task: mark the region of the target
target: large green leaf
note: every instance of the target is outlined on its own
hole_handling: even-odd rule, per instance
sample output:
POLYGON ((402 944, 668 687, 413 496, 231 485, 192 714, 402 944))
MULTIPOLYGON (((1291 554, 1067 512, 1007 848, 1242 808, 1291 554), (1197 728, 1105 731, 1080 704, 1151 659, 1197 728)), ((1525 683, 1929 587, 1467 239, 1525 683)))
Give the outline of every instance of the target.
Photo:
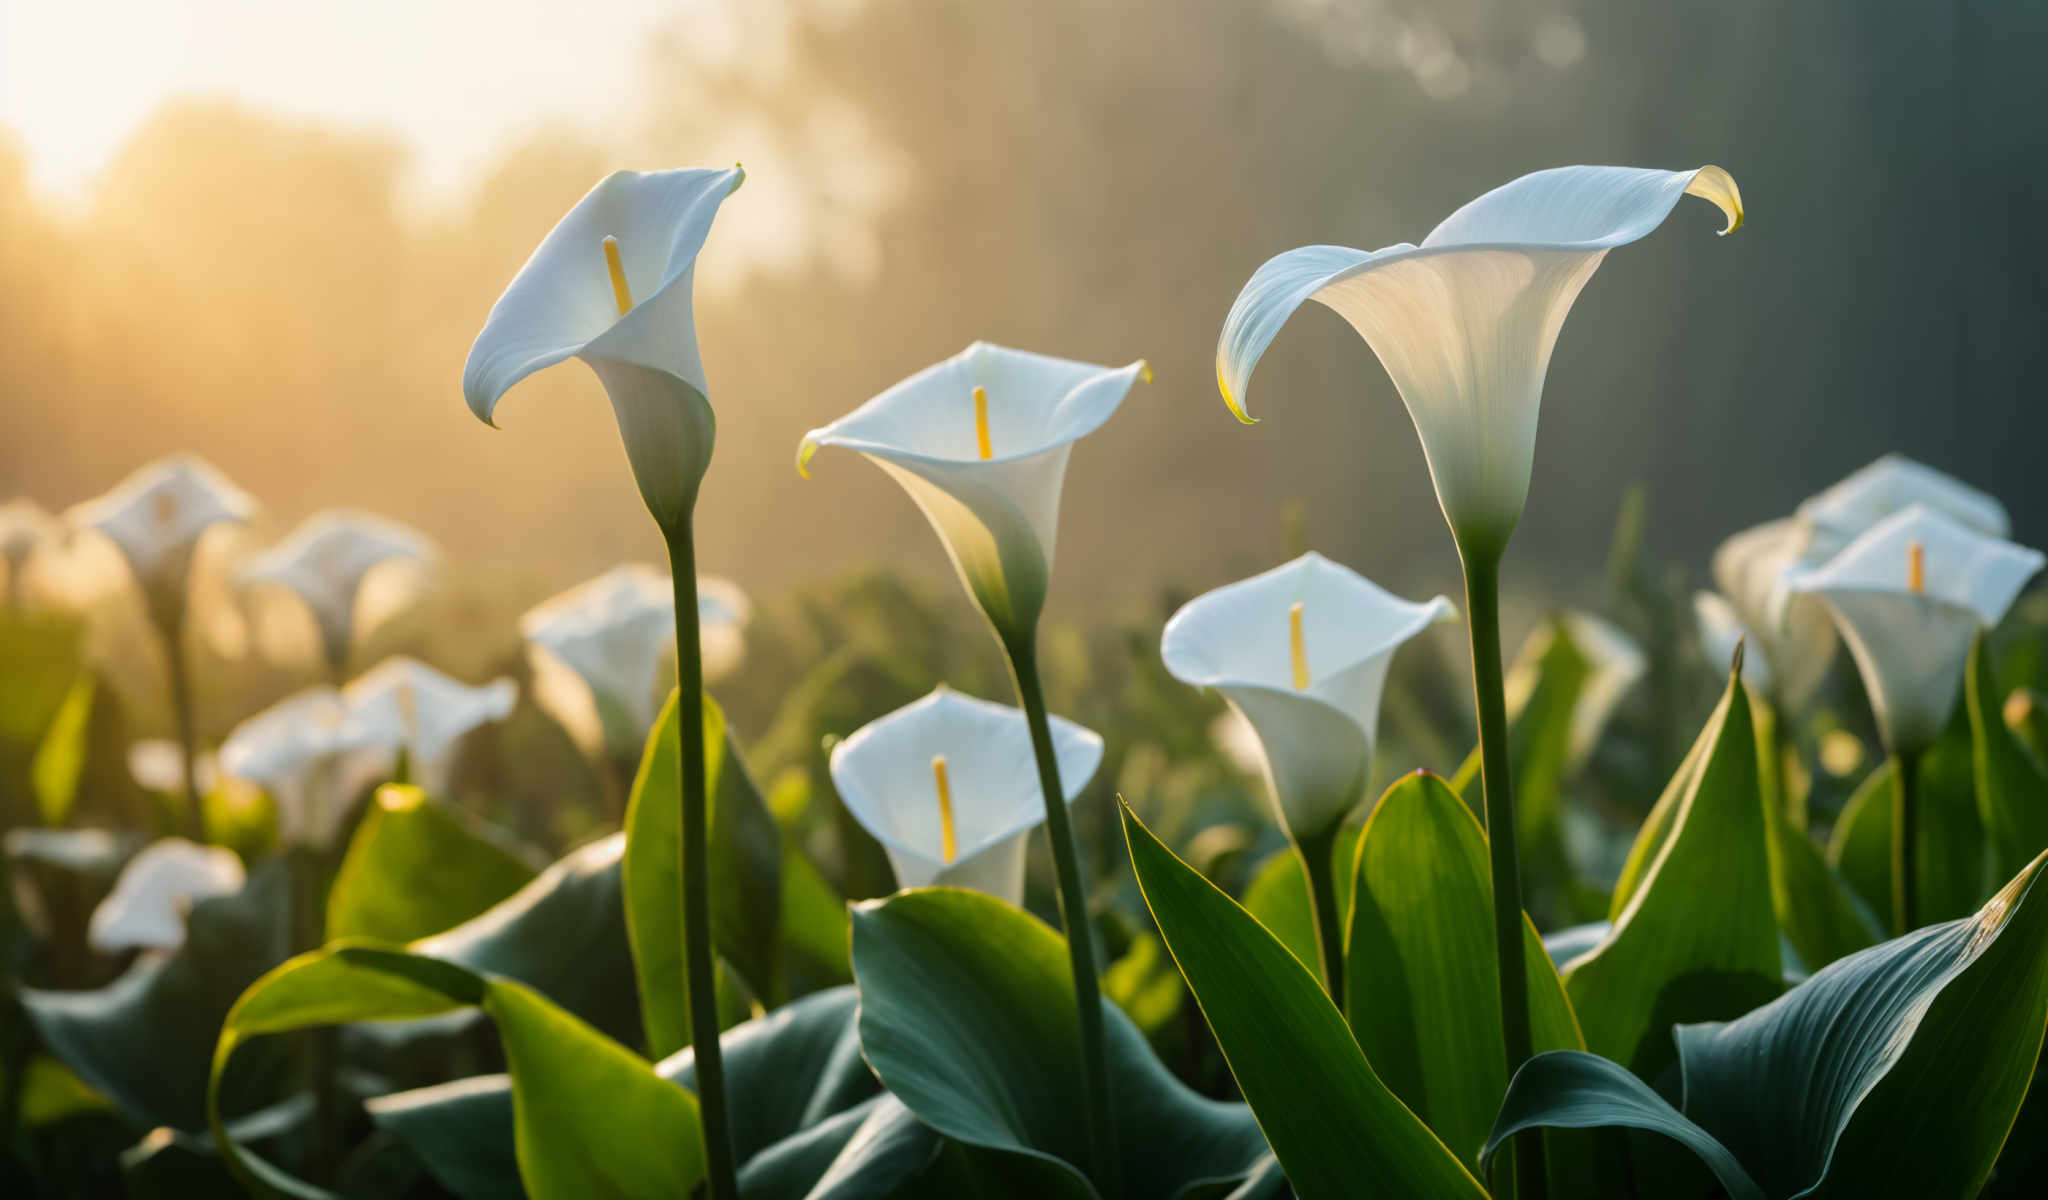
MULTIPOLYGON (((46 1047, 128 1118, 146 1129, 160 1125, 191 1131, 207 1127, 207 1081, 213 1041, 240 993, 268 968, 284 960, 289 948, 290 863, 280 858, 257 870, 239 894, 202 900, 190 911, 184 943, 167 957, 140 959, 112 984, 90 991, 21 990, 18 997, 46 1047)), ((223 1102, 231 1113, 248 1111, 274 1096, 279 1056, 252 1056, 228 1082, 223 1102)))
POLYGON ((1361 1186, 1403 1197, 1478 1197, 1486 1194, 1462 1163, 1378 1077, 1312 972, 1230 898, 1176 858, 1126 807, 1123 822, 1138 881, 1165 940, 1200 1005, 1243 1093, 1296 1193, 1308 1200, 1357 1195, 1361 1186))
POLYGON ((1733 1200, 1764 1200, 1764 1194, 1728 1149, 1619 1064, 1583 1051, 1562 1050, 1538 1054, 1518 1071, 1499 1110, 1498 1119, 1484 1146, 1483 1159, 1490 1160, 1504 1140, 1528 1129, 1556 1129, 1631 1128, 1661 1134, 1691 1149, 1713 1172, 1733 1200))
POLYGON ((1779 993, 1780 951, 1771 893, 1764 812, 1758 784, 1758 759, 1747 696, 1738 676, 1731 674, 1728 687, 1674 782, 1666 817, 1647 823, 1632 857, 1649 863, 1601 945, 1564 966, 1564 980, 1589 1048, 1648 1077, 1671 1058, 1666 1029, 1678 1021, 1738 1015, 1779 993))
POLYGON ((1973 648, 1967 669, 1966 694, 1972 741, 1974 782, 1979 815, 1990 838, 1996 872, 2000 878, 2015 874, 2048 844, 2048 781, 2033 757, 2005 723, 1984 639, 1980 634, 1973 648))
MULTIPOLYGON (((999 1172, 1030 1183, 1029 1195, 1089 1197, 1095 1193, 1076 1164, 1087 1163, 1090 1143, 1083 1113, 1079 1030, 1067 951, 1058 935, 1037 919, 985 894, 949 888, 910 890, 856 907, 853 917, 853 963, 860 1000, 859 1027, 863 1052, 884 1085, 928 1125, 963 1144, 1002 1156, 999 1172)), ((1119 1008, 1103 1001, 1125 1198, 1177 1197, 1250 1174, 1266 1147, 1246 1107, 1208 1100, 1185 1088, 1156 1058, 1142 1035, 1119 1008)), ((1302 969, 1269 937, 1271 953, 1302 969)))
POLYGON ((32 781, 38 815, 45 826, 61 826, 69 820, 88 758, 91 722, 97 690, 95 676, 81 671, 51 721, 35 753, 31 767, 32 781))
MULTIPOLYGON (((253 1037, 344 1022, 426 1017, 461 1007, 481 1007, 498 1027, 510 1069, 514 1138, 521 1182, 534 1197, 672 1197, 686 1195, 704 1174, 703 1151, 695 1099, 688 1091, 658 1077, 652 1066, 524 985, 388 945, 345 941, 288 961, 253 984, 229 1013, 214 1053, 212 1076, 218 1082, 239 1045, 253 1037)), ((225 1159, 252 1191, 304 1196, 320 1194, 239 1150, 210 1093, 208 1110, 215 1141, 225 1159)))
POLYGON ((781 874, 781 917, 785 950, 828 983, 843 983, 851 980, 849 949, 850 925, 844 900, 794 840, 784 840, 781 874))
MULTIPOLYGON (((1417 772, 1394 784, 1375 807, 1357 847, 1346 959, 1346 1016, 1360 1048, 1381 1080, 1450 1147, 1474 1166, 1507 1084, 1486 835, 1462 800, 1436 775, 1417 772)), ((1535 1046, 1539 1050, 1583 1048, 1583 1040, 1558 976, 1535 931, 1525 920, 1526 975, 1535 1046)))
POLYGON ((442 932, 478 915, 517 892, 535 876, 535 869, 507 837, 466 814, 432 801, 417 787, 390 785, 380 788, 353 836, 329 893, 326 923, 327 939, 367 938, 400 943, 442 932))
MULTIPOLYGON (((1291 844, 1271 854, 1259 865, 1244 890, 1241 904, 1313 972, 1321 972, 1311 895, 1300 855, 1291 844)), ((1337 909, 1342 914, 1350 911, 1353 880, 1351 866, 1362 827, 1348 824, 1340 828, 1331 849, 1337 909)))
MULTIPOLYGON (((627 925, 631 938, 648 1045, 657 1057, 674 1052, 690 1041, 682 914, 679 696, 673 692, 649 738, 633 788, 626 819, 627 844, 624 867, 627 925)), ((719 956, 742 977, 754 995, 772 998, 780 991, 778 934, 780 925, 782 850, 779 829, 732 743, 721 708, 706 695, 703 706, 713 939, 719 956)))

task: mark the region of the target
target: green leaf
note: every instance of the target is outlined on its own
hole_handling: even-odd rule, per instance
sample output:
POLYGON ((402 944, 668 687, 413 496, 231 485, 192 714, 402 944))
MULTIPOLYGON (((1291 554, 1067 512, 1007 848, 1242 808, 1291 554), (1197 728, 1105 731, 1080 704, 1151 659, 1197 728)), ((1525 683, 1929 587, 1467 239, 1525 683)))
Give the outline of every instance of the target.
POLYGON ((1967 670, 1966 697, 1972 740, 1973 775, 1979 815, 1991 840, 1995 869, 1999 877, 2008 877, 2020 871, 2032 857, 2048 846, 2048 778, 2004 721, 1984 638, 1980 633, 1973 647, 1967 670))
MULTIPOLYGON (((344 1022, 426 1017, 461 1007, 480 1006, 495 1020, 510 1068, 514 1137, 520 1178, 527 1193, 537 1197, 671 1197, 685 1195, 704 1175, 703 1150, 695 1098, 658 1076, 649 1064, 519 982, 476 974, 460 966, 393 946, 345 941, 290 960, 254 983, 229 1013, 214 1053, 212 1079, 217 1083, 240 1044, 253 1037, 344 1022)), ((209 1094, 209 1113, 214 1138, 226 1162, 252 1191, 302 1196, 321 1194, 241 1151, 221 1119, 216 1096, 209 1094)))
POLYGON ((85 767, 96 687, 92 674, 80 672, 52 719, 36 751, 31 769, 38 813, 44 826, 61 826, 68 821, 85 767))
POLYGON ((1772 1195, 1968 1197, 1981 1188, 2021 1104, 2048 1021, 2048 902, 2032 894, 2048 853, 2030 865, 1973 917, 1922 929, 1834 963, 1773 1003, 1732 1022, 1682 1026, 1677 1031, 1688 1116, 1721 1140, 1772 1195))
MULTIPOLYGON (((1438 776, 1416 771, 1397 782, 1377 803, 1358 844, 1346 959, 1346 1016, 1360 1048, 1382 1082, 1472 1167, 1508 1084, 1500 1011, 1487 837, 1464 802, 1438 776)), ((1525 922, 1526 976, 1536 1050, 1580 1049, 1584 1043, 1564 990, 1532 924, 1525 922)))
MULTIPOLYGON (((1919 761, 1915 853, 1918 876, 1918 922, 1923 925, 1964 916, 1974 911, 1993 890, 1991 852, 1977 801, 1973 746, 1967 714, 1959 708, 1957 718, 1919 761)), ((1830 840, 1827 858, 1874 913, 1891 914, 1892 815, 1895 773, 1891 763, 1880 764, 1844 805, 1830 840)))
MULTIPOLYGON (((1001 1154, 1000 1173, 1031 1182, 1028 1194, 1089 1197, 1095 1194, 1075 1164, 1087 1161, 1089 1141, 1083 1115, 1078 1021, 1066 948, 1061 938, 1039 920, 988 895, 951 888, 925 888, 857 906, 853 914, 853 962, 860 997, 859 1030, 864 1054, 885 1086, 930 1127, 964 1144, 1001 1154)), ((1243 1178, 1266 1150, 1252 1115, 1244 1106, 1207 1100, 1182 1085, 1154 1056, 1142 1035, 1119 1008, 1103 1002, 1124 1186, 1128 1198, 1175 1197, 1215 1180, 1243 1178)), ((1272 954, 1285 959, 1286 951, 1271 942, 1272 954)))
POLYGON ((380 788, 353 836, 329 894, 326 921, 327 939, 367 938, 401 943, 445 931, 487 910, 528 884, 536 872, 504 836, 467 814, 431 801, 419 788, 389 785, 380 788))
POLYGON ((1537 1054, 1518 1071, 1501 1106, 1496 1123, 1485 1145, 1482 1158, 1489 1161, 1503 1142, 1517 1133, 1536 1128, 1586 1129, 1619 1127, 1645 1130, 1671 1138, 1693 1151, 1720 1181, 1732 1200, 1764 1200, 1765 1195, 1727 1148, 1620 1065, 1590 1053, 1567 1050, 1537 1054))
POLYGON ((1671 1058, 1666 1030, 1677 1021, 1737 1015, 1778 994, 1781 987, 1779 941, 1771 894, 1765 823, 1758 781, 1758 758, 1746 690, 1732 673, 1727 689, 1669 790, 1668 819, 1646 825, 1631 856, 1650 863, 1604 941, 1563 968, 1565 985, 1590 1049, 1649 1078, 1671 1058))
POLYGON ((1379 1079, 1312 972, 1231 899, 1174 856, 1126 807, 1123 824, 1141 890, 1259 1125, 1295 1191, 1306 1200, 1357 1195, 1362 1180, 1383 1194, 1407 1197, 1480 1197, 1486 1193, 1461 1162, 1379 1079))
MULTIPOLYGON (((1309 887, 1299 852, 1291 844, 1271 854, 1260 864, 1243 893, 1242 905, 1314 973, 1320 977, 1320 959, 1309 887)), ((1340 828, 1332 848, 1337 911, 1343 913, 1350 911, 1353 880, 1350 868, 1362 828, 1348 824, 1340 828)))
POLYGON ((785 947, 828 983, 842 983, 852 980, 849 947, 850 926, 845 901, 794 841, 783 842, 781 912, 785 947))
MULTIPOLYGON (((679 695, 673 691, 649 738, 632 791, 625 826, 628 837, 625 860, 626 918, 639 985, 646 1041, 656 1056, 666 1055, 690 1043, 682 915, 679 695)), ((703 704, 712 933, 718 955, 742 977, 754 995, 773 998, 780 990, 778 951, 782 889, 782 849, 779 829, 732 743, 721 708, 706 695, 703 704)))
POLYGON ((1179 1016, 1185 986, 1162 942, 1151 932, 1142 932, 1133 937, 1125 954, 1104 971, 1101 978, 1102 993, 1120 1006, 1148 1039, 1157 1045, 1179 1016))

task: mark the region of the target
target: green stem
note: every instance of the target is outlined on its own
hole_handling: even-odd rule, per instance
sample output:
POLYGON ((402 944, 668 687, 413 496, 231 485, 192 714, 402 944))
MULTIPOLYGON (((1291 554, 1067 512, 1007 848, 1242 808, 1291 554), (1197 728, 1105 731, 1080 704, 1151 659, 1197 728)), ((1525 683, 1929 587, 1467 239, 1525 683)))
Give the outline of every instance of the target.
POLYGON ((162 624, 175 729, 180 748, 187 834, 192 841, 203 844, 207 841, 204 817, 197 782, 197 753, 196 722, 187 655, 184 644, 184 622, 180 619, 162 624))
MULTIPOLYGON (((1466 581, 1468 623, 1481 751, 1481 777, 1490 860, 1500 1003, 1507 1074, 1510 1079, 1534 1051, 1528 1007, 1524 935, 1499 625, 1498 556, 1477 556, 1461 551, 1466 581)), ((1515 1193, 1519 1200, 1540 1200, 1546 1188, 1541 1135, 1532 1133, 1517 1137, 1513 1146, 1515 1193)))
MULTIPOLYGON (((301 1035, 303 1083, 314 1098, 315 1108, 307 1133, 304 1168, 308 1178, 323 1183, 332 1181, 341 1160, 345 1117, 338 1077, 340 1029, 330 1026, 307 1030, 301 1035)), ((294 955, 319 949, 325 941, 327 863, 321 853, 302 846, 287 853, 291 881, 291 935, 294 955)))
POLYGON ((1892 813, 1893 831, 1891 865, 1894 934, 1900 937, 1917 927, 1917 873, 1916 869, 1917 783, 1918 752, 1895 752, 1892 756, 1892 766, 1895 779, 1892 813))
POLYGON ((1344 1006, 1344 931, 1336 897, 1334 851, 1342 823, 1341 819, 1332 823, 1326 832, 1299 838, 1295 846, 1302 861, 1312 901, 1312 915, 1316 929, 1319 955, 1327 992, 1340 1012, 1344 1006))
POLYGON ((1106 1055, 1104 1027, 1086 892, 1057 763, 1036 660, 1035 631, 1006 645, 1020 702, 1027 715, 1046 812, 1046 826, 1057 872, 1059 909, 1068 944, 1080 1027, 1084 1089, 1084 1118, 1089 1129, 1096 1187, 1105 1197, 1122 1195, 1114 1122, 1114 1106, 1106 1055))
POLYGON ((710 922, 706 782, 701 653, 693 533, 687 518, 667 538, 674 586, 682 812, 681 864, 683 925, 686 961, 686 989, 698 1085, 697 1091, 707 1156, 707 1185, 709 1200, 738 1200, 736 1169, 729 1129, 723 1073, 710 922))

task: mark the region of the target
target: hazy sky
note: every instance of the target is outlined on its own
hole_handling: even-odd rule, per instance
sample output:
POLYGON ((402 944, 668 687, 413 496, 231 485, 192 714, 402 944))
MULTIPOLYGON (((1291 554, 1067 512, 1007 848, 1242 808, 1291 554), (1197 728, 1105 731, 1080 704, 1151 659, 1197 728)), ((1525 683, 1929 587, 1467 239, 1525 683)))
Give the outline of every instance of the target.
POLYGON ((26 146, 38 190, 55 200, 79 200, 122 141, 167 97, 193 93, 229 94, 260 108, 354 127, 395 129, 414 152, 413 197, 433 200, 452 191, 514 131, 554 123, 602 135, 607 124, 636 118, 632 96, 647 68, 644 39, 665 18, 691 12, 693 34, 704 37, 717 0, 410 0, 0 0, 0 123, 26 146))

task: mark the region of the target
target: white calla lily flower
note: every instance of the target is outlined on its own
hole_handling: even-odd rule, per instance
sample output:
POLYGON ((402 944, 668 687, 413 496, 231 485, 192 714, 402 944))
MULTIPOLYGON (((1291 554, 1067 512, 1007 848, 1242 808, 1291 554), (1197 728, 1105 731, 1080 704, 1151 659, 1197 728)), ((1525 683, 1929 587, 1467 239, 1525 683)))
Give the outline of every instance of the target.
POLYGON ((714 444, 715 424, 694 326, 693 289, 695 263, 721 204, 745 179, 738 166, 728 170, 621 171, 608 176, 582 198, 547 235, 498 300, 471 350, 464 372, 464 392, 471 411, 490 424, 501 396, 527 375, 574 357, 591 366, 611 400, 637 484, 656 522, 671 533, 687 522, 714 444))
POLYGON ((1054 554, 1061 491, 1071 446, 1109 420, 1135 383, 1152 375, 1143 360, 1118 368, 1073 361, 977 342, 953 357, 905 379, 834 422, 805 434, 797 454, 800 473, 818 448, 836 445, 862 453, 903 486, 928 518, 971 595, 1005 640, 1025 636, 1034 628, 1046 596, 1054 554))
POLYGON ((1609 250, 1649 235, 1686 194, 1705 198, 1727 213, 1726 234, 1742 225, 1742 203, 1733 178, 1717 166, 1677 172, 1609 166, 1571 166, 1525 175, 1466 204, 1440 223, 1419 245, 1401 244, 1374 251, 1315 245, 1285 252, 1258 268, 1227 316, 1217 349, 1218 384, 1235 415, 1249 423, 1243 403, 1256 363, 1292 313, 1311 298, 1337 311, 1369 342, 1401 395, 1419 435, 1441 507, 1462 549, 1497 555, 1518 524, 1528 492, 1543 383, 1554 344, 1573 302, 1609 250))
POLYGON ((352 713, 338 690, 320 685, 301 691, 238 725, 222 744, 218 761, 222 774, 262 786, 276 804, 279 839, 285 844, 323 848, 334 839, 356 794, 390 773, 396 752, 378 730, 352 713))
MULTIPOLYGON (((842 800, 861 825, 883 845, 901 888, 938 884, 971 888, 1022 906, 1028 835, 1046 819, 1026 715, 1019 709, 962 695, 942 686, 929 695, 868 724, 833 747, 829 773, 842 800)), ((1103 757, 1103 739, 1082 726, 1055 716, 1049 721, 1066 801, 1070 805, 1093 777, 1103 757)))
POLYGON ((394 752, 403 751, 411 764, 412 780, 430 793, 445 793, 457 749, 464 736, 483 725, 506 719, 517 702, 517 685, 504 677, 479 686, 469 686, 411 658, 401 656, 388 659, 343 687, 341 695, 350 715, 368 729, 370 740, 394 752))
MULTIPOLYGON (((521 634, 534 647, 535 699, 585 744, 598 743, 623 760, 637 756, 664 698, 660 682, 672 651, 675 634, 673 587, 669 575, 643 563, 618 566, 537 606, 521 618, 521 634)), ((697 582, 700 637, 707 683, 728 674, 744 653, 744 630, 752 609, 742 589, 727 580, 700 576, 697 582)))
MULTIPOLYGON (((1827 610, 1810 596, 1793 596, 1784 583, 1793 572, 1815 565, 1813 529, 1802 517, 1773 520, 1730 536, 1715 549, 1710 568, 1726 610, 1715 619, 1731 617, 1741 626, 1736 636, 1748 638, 1744 680, 1784 705, 1798 705, 1813 694, 1833 661, 1837 640, 1827 610)), ((1728 639, 1725 650, 1709 645, 1709 664, 1718 670, 1731 660, 1733 641, 1728 639)))
POLYGON ((88 941, 95 950, 114 955, 131 949, 171 951, 184 941, 186 916, 196 902, 210 897, 237 893, 245 883, 245 871, 239 856, 225 848, 204 846, 173 836, 151 843, 126 864, 109 893, 95 908, 88 923, 88 941))
POLYGON ((1624 695, 1648 672, 1648 658, 1634 640, 1612 622, 1585 611, 1567 611, 1542 626, 1523 643, 1504 682, 1505 705, 1511 716, 1520 713, 1540 681, 1540 666, 1560 628, 1583 660, 1587 671, 1573 705, 1567 737, 1567 772, 1575 771, 1586 764, 1624 695))
POLYGON ((2010 521, 2004 506, 1994 497, 1947 474, 1897 453, 1884 455, 1799 505, 1796 514, 1814 531, 1809 560, 1828 558, 1886 517, 1919 503, 1967 528, 1997 539, 2010 537, 2010 521))
POLYGON ((1875 524, 1822 566, 1795 574, 1787 583, 1791 592, 1816 596, 1827 606, 1859 669, 1880 729, 1894 754, 1915 755, 1934 742, 1954 711, 1972 643, 1979 631, 1996 625, 2044 560, 2040 552, 1973 529, 1926 505, 1916 504, 1875 524))
POLYGON ((296 593, 311 611, 319 629, 324 656, 332 674, 341 675, 357 636, 358 599, 366 577, 390 564, 407 564, 417 570, 435 559, 434 547, 425 537, 401 524, 369 514, 346 510, 328 510, 305 520, 281 543, 245 564, 240 574, 245 582, 278 585, 296 593))
POLYGON ((105 495, 74 507, 66 516, 73 528, 93 528, 117 546, 149 601, 152 613, 168 632, 174 630, 185 603, 186 585, 196 547, 209 528, 222 523, 245 523, 257 512, 254 500, 205 462, 188 455, 173 455, 138 470, 105 495))
POLYGON ((1455 618, 1456 610, 1444 596, 1416 604, 1392 595, 1350 569, 1311 552, 1284 565, 1198 596, 1175 613, 1165 626, 1161 650, 1166 668, 1184 683, 1217 689, 1254 729, 1263 750, 1265 772, 1282 825, 1295 839, 1319 837, 1333 829, 1359 800, 1368 786, 1387 671, 1396 650, 1434 622, 1455 618))
POLYGON ((58 545, 62 539, 63 529, 60 522, 35 502, 26 498, 18 498, 0 505, 0 563, 4 563, 9 607, 18 610, 26 605, 26 571, 32 557, 43 548, 58 545))
MULTIPOLYGON (((1694 595, 1694 615, 1702 655, 1710 669, 1717 670, 1732 662, 1738 647, 1756 643, 1758 639, 1730 601, 1719 593, 1702 591, 1694 595)), ((1760 650, 1744 650, 1740 671, 1745 688, 1758 695, 1772 695, 1775 681, 1767 655, 1760 650)))

